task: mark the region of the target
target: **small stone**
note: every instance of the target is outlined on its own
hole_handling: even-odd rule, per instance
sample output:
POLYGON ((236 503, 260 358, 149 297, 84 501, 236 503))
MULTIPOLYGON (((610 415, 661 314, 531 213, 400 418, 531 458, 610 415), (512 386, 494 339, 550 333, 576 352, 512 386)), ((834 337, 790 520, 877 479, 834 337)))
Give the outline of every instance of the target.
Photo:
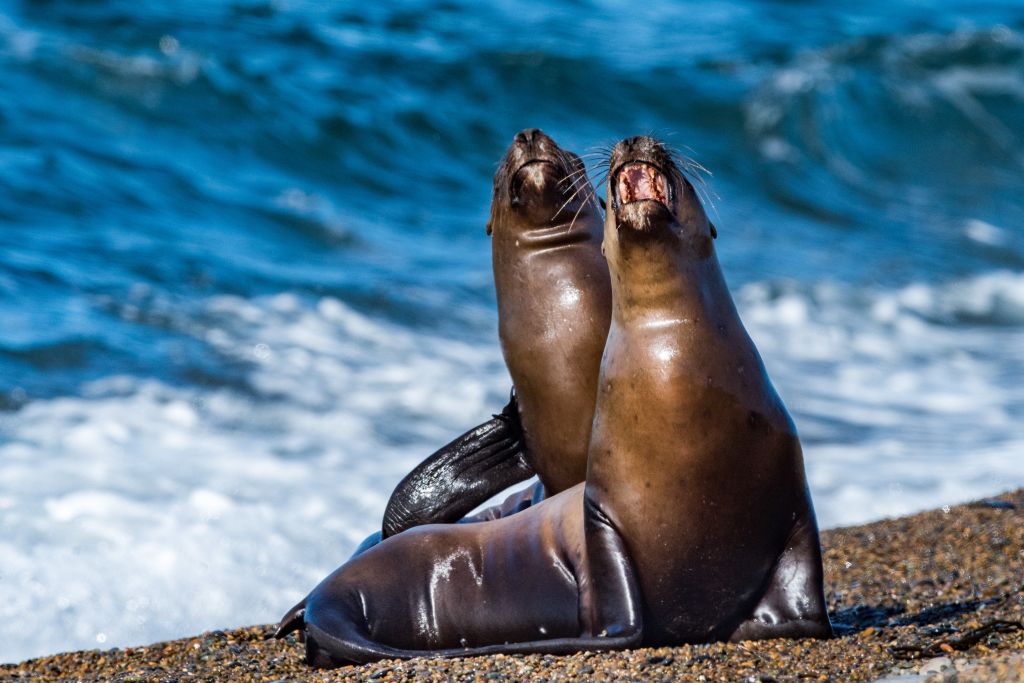
POLYGON ((953 661, 948 657, 936 657, 924 663, 919 670, 919 674, 924 675, 929 675, 939 673, 947 669, 953 668, 953 661))

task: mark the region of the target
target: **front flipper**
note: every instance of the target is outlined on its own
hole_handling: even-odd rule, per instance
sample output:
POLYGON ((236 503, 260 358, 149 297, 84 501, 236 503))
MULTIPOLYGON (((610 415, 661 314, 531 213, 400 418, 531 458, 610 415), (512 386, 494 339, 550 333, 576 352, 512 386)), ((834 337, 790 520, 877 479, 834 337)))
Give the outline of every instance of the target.
POLYGON ((797 522, 782 554, 779 558, 767 583, 764 593, 751 616, 740 624, 728 640, 733 641, 779 638, 830 638, 833 634, 823 595, 823 576, 820 543, 813 511, 809 511, 797 522))
POLYGON ((586 569, 578 579, 579 584, 581 617, 591 633, 628 642, 624 647, 640 646, 643 635, 643 603, 633 563, 620 536, 609 517, 595 500, 585 493, 583 498, 586 551, 586 569))
POLYGON ((499 415, 462 435, 424 460, 398 484, 387 505, 382 525, 382 537, 386 538, 412 527, 429 523, 454 523, 478 505, 502 490, 533 475, 533 467, 527 462, 516 400, 513 392, 508 404, 499 415))

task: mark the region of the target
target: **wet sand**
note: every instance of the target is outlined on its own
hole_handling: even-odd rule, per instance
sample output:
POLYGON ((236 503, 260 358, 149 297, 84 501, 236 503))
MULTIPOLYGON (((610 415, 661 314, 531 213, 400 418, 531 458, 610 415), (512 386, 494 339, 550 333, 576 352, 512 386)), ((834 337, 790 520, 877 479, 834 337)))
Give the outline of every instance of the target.
POLYGON ((982 501, 871 524, 823 532, 826 590, 837 638, 829 641, 787 640, 689 646, 608 653, 583 652, 572 656, 498 656, 452 660, 422 659, 403 662, 389 661, 328 671, 311 670, 303 662, 302 646, 293 640, 267 640, 271 625, 220 631, 146 647, 66 653, 0 667, 0 681, 155 681, 181 683, 188 681, 378 681, 419 680, 500 681, 534 680, 695 681, 872 681, 893 679, 902 683, 950 681, 1024 681, 1024 493, 1023 489, 982 501))

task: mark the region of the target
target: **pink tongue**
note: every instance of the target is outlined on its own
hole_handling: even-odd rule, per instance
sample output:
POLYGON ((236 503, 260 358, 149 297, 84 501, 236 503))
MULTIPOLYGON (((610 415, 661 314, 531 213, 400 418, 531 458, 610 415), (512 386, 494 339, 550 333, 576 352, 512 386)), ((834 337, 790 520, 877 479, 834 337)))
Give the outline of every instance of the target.
POLYGON ((646 165, 636 164, 624 168, 619 177, 619 194, 622 201, 627 202, 649 199, 661 201, 658 184, 654 180, 660 176, 651 170, 646 165))
POLYGON ((636 200, 645 199, 657 199, 657 195, 649 175, 642 169, 637 169, 636 172, 638 178, 634 183, 634 196, 636 200))

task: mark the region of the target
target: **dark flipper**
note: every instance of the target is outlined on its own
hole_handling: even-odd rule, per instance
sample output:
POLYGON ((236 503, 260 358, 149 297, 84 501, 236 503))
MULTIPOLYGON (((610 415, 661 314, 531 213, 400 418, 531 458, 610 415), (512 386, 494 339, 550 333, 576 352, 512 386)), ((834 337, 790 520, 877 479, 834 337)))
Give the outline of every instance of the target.
POLYGON ((634 567, 619 534, 602 508, 589 494, 584 494, 584 523, 587 556, 586 571, 579 579, 581 617, 588 626, 591 634, 629 641, 624 647, 639 647, 643 635, 642 598, 634 567))
POLYGON ((464 434, 426 459, 399 483, 388 502, 382 525, 382 537, 387 538, 413 526, 430 523, 454 523, 478 505, 502 490, 533 475, 533 468, 527 462, 514 392, 509 403, 498 416, 464 434))
POLYGON ((820 542, 813 511, 809 511, 797 524, 767 583, 764 593, 750 617, 739 625, 728 640, 734 641, 779 638, 831 638, 833 633, 824 599, 820 542))
POLYGON ((303 632, 301 629, 304 625, 304 617, 306 600, 305 598, 290 609, 280 621, 278 627, 273 635, 274 638, 281 639, 285 637, 293 631, 299 630, 301 641, 303 632))

